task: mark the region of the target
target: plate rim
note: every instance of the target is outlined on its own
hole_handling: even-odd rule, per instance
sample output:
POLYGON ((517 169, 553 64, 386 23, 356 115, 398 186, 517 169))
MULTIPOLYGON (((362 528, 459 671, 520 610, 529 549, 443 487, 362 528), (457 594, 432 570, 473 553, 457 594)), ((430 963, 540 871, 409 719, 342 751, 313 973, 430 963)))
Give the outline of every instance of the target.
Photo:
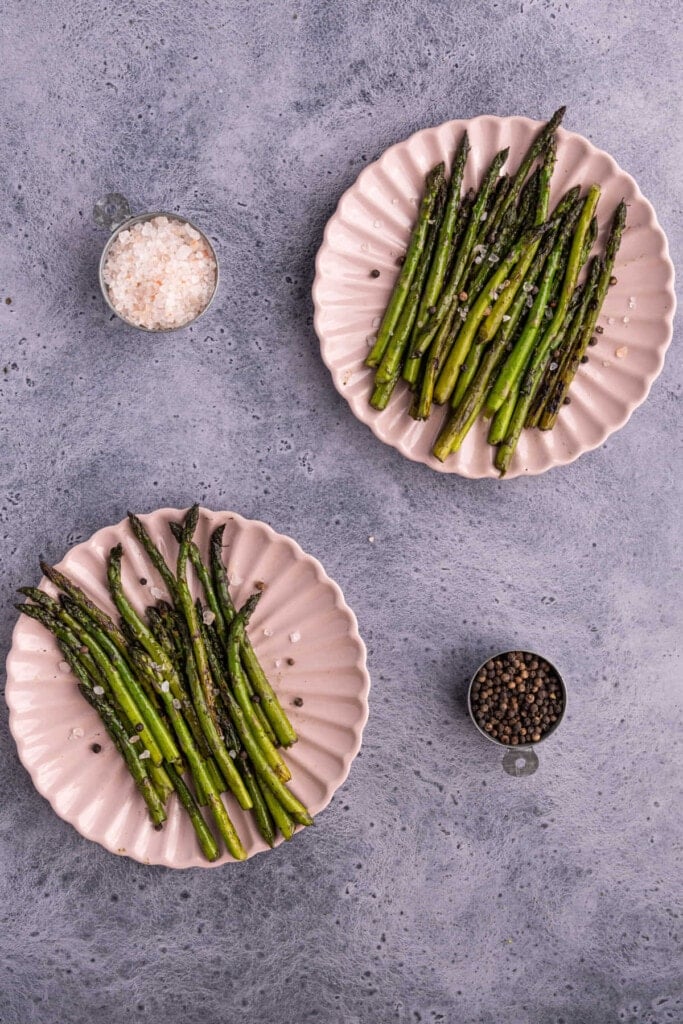
POLYGON ((311 291, 314 310, 313 324, 319 344, 321 358, 329 372, 335 389, 345 400, 353 416, 362 424, 370 429, 374 436, 386 446, 393 448, 406 458, 439 473, 459 476, 464 479, 501 481, 536 476, 571 464, 583 455, 596 450, 611 436, 623 428, 636 410, 647 401, 653 385, 663 370, 666 355, 673 338, 673 327, 677 306, 675 286, 675 268, 671 257, 667 235, 659 222, 654 206, 643 193, 634 177, 621 167, 611 154, 597 146, 583 134, 559 127, 556 133, 562 138, 575 139, 605 159, 610 166, 610 173, 622 175, 630 182, 637 200, 643 204, 647 213, 646 227, 660 237, 661 254, 668 271, 662 290, 670 301, 670 309, 660 317, 666 329, 665 341, 657 347, 657 364, 652 373, 643 376, 644 392, 638 400, 629 404, 624 415, 616 422, 605 429, 597 440, 541 469, 533 470, 523 468, 509 472, 502 478, 491 473, 476 473, 464 471, 447 460, 441 463, 432 456, 420 457, 407 450, 398 440, 395 444, 382 436, 378 427, 379 413, 361 419, 353 407, 350 398, 326 355, 324 336, 320 323, 323 306, 320 297, 322 273, 320 264, 328 249, 332 249, 329 236, 333 223, 340 214, 344 204, 371 170, 382 165, 395 150, 408 146, 419 136, 425 133, 450 128, 462 131, 477 122, 491 121, 499 123, 521 122, 538 131, 548 122, 519 115, 500 115, 484 113, 470 118, 457 118, 420 128, 386 148, 377 159, 366 165, 341 195, 333 212, 327 220, 314 262, 315 273, 311 291))
MULTIPOLYGON (((354 611, 348 603, 339 584, 329 576, 319 559, 305 551, 298 542, 287 534, 280 533, 261 519, 251 519, 229 510, 216 511, 201 504, 200 513, 236 520, 243 530, 245 526, 264 528, 269 541, 283 541, 292 549, 296 560, 305 562, 313 566, 318 581, 330 586, 335 599, 335 607, 348 615, 350 627, 349 636, 358 650, 356 665, 362 684, 358 699, 362 709, 360 718, 353 728, 354 741, 342 760, 342 770, 314 815, 320 815, 329 805, 333 797, 347 780, 353 763, 361 749, 364 730, 369 717, 369 698, 371 679, 367 664, 367 647, 360 634, 357 618, 354 611)), ((85 839, 96 844, 116 856, 125 857, 147 866, 157 866, 180 870, 190 870, 194 868, 217 868, 239 863, 221 847, 221 856, 214 863, 199 858, 195 864, 180 864, 165 856, 153 861, 139 856, 127 849, 124 854, 114 843, 88 835, 67 815, 58 810, 54 802, 56 790, 50 795, 48 788, 35 777, 33 767, 26 763, 24 756, 27 744, 18 727, 18 712, 12 702, 12 692, 20 685, 13 676, 13 662, 20 657, 15 647, 15 640, 28 621, 20 613, 12 630, 10 645, 5 660, 6 678, 5 703, 8 708, 8 722, 10 733, 14 741, 19 761, 28 774, 34 788, 49 804, 55 814, 85 839)), ((90 546, 102 534, 128 527, 128 519, 124 518, 117 523, 100 527, 82 541, 69 547, 55 567, 68 571, 63 564, 68 555, 82 547, 90 546)), ((182 516, 187 510, 164 506, 138 515, 144 520, 155 515, 182 516)), ((283 836, 278 836, 274 847, 254 850, 248 854, 245 863, 260 854, 270 852, 283 844, 283 836)), ((42 575, 38 585, 41 590, 49 581, 42 575)), ((303 830, 297 825, 296 833, 303 830)))

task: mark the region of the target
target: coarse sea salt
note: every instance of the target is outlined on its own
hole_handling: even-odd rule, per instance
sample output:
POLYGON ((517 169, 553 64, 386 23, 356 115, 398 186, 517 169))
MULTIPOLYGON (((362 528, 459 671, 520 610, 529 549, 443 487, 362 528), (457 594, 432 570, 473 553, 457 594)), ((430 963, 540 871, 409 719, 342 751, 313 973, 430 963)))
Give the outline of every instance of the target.
POLYGON ((139 326, 152 330, 180 327, 194 320, 207 307, 215 288, 217 268, 214 256, 202 235, 189 224, 160 215, 120 232, 110 247, 103 270, 103 277, 111 304, 123 318, 139 326))

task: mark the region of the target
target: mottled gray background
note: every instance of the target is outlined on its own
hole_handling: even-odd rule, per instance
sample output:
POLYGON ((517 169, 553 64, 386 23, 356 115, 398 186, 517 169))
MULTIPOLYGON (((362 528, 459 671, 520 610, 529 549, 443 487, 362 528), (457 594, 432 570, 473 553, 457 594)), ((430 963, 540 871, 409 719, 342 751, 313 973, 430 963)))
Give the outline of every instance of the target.
POLYGON ((0 334, 2 342, 0 480, 3 650, 14 622, 13 588, 35 578, 38 551, 58 560, 70 545, 133 509, 201 502, 264 519, 321 559, 358 614, 373 680, 370 722, 350 778, 315 828, 285 848, 234 869, 177 873, 117 859, 73 832, 36 793, 0 720, 0 1021, 4 1024, 160 1021, 164 1024, 303 1024, 427 1024, 662 1024, 683 1021, 681 954, 680 703, 681 358, 676 341, 647 404, 603 448, 541 478, 494 483, 443 477, 405 460, 353 419, 321 363, 310 319, 313 261, 324 223, 363 165, 421 126, 486 112, 545 116, 566 101, 568 125, 611 152, 654 202, 677 259, 681 255, 680 10, 673 0, 442 2, 113 2, 9 0, 2 7, 0 334), (90 221, 93 200, 115 187, 137 208, 179 208, 209 230, 220 253, 223 278, 217 303, 197 328, 166 336, 142 336, 112 320, 97 291, 96 263, 104 239, 90 221), (468 674, 491 649, 520 644, 545 651, 564 668, 571 690, 571 712, 531 780, 510 780, 464 716, 463 689, 468 674))

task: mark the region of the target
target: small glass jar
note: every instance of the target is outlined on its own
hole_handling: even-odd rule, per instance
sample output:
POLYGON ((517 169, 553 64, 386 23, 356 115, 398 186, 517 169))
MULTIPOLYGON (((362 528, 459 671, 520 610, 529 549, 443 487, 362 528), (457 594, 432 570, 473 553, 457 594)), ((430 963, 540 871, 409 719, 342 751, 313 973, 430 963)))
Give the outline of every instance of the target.
POLYGON ((104 247, 99 263, 99 283, 102 294, 107 304, 114 314, 125 323, 140 330, 152 333, 172 331, 183 329, 196 322, 206 311, 212 303, 218 289, 219 277, 218 260, 213 246, 204 232, 191 221, 177 214, 166 211, 151 212, 133 216, 127 198, 119 193, 109 193, 94 205, 93 216, 96 224, 110 232, 110 236, 104 247), (214 286, 208 301, 196 315, 184 323, 166 327, 147 327, 130 320, 121 313, 111 301, 108 287, 104 279, 104 268, 112 246, 121 232, 127 230, 138 224, 146 222, 160 216, 193 228, 201 237, 212 257, 215 270, 214 286))

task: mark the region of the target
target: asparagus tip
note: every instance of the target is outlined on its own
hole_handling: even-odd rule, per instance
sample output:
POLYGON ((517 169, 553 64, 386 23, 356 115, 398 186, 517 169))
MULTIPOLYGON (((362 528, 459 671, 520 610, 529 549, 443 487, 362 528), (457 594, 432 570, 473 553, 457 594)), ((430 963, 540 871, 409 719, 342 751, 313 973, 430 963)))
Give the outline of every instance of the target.
POLYGON ((199 515, 199 504, 196 503, 187 511, 184 522, 184 530, 188 539, 191 539, 197 526, 199 515))

